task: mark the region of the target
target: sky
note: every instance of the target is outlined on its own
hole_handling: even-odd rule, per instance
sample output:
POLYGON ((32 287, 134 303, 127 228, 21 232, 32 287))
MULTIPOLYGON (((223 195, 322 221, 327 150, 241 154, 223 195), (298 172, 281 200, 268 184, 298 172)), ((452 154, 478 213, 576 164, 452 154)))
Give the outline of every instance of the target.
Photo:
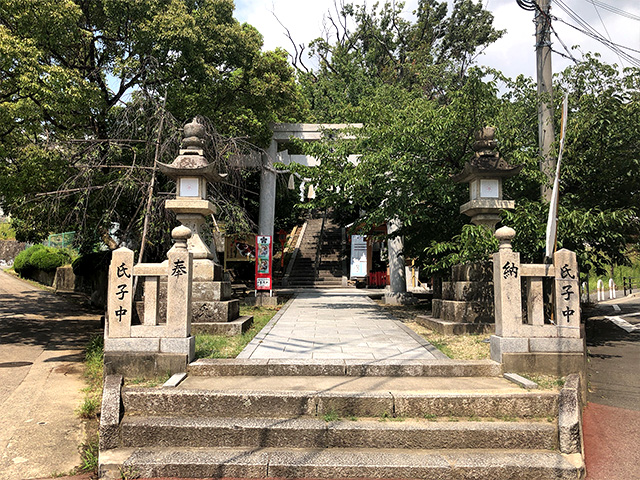
MULTIPOLYGON (((287 27, 297 44, 305 44, 322 35, 325 14, 333 8, 334 0, 235 0, 236 8, 235 16, 239 21, 249 23, 258 29, 264 38, 264 49, 269 50, 279 47, 291 52, 291 43, 279 21, 287 27)), ((498 69, 511 78, 521 74, 535 78, 535 27, 533 23, 534 13, 520 8, 514 0, 483 0, 483 4, 494 16, 494 28, 507 30, 504 36, 488 48, 477 60, 478 64, 498 69)), ((560 0, 600 34, 614 42, 634 49, 638 52, 630 52, 640 63, 640 20, 619 15, 597 5, 605 4, 640 18, 640 0, 560 0)), ((617 55, 600 43, 564 24, 560 20, 577 25, 556 3, 557 0, 551 0, 551 14, 561 19, 551 22, 558 36, 570 50, 573 56, 579 60, 585 52, 599 52, 606 63, 622 64, 617 55), (578 46, 578 50, 571 50, 572 46, 578 46)), ((574 62, 555 53, 552 60, 553 72, 559 72, 574 62)), ((418 0, 405 0, 405 16, 409 19, 418 4, 418 0)), ((566 53, 558 38, 552 35, 552 49, 566 53)), ((352 3, 364 3, 359 0, 352 0, 352 3)), ((631 65, 624 61, 623 66, 631 65)))

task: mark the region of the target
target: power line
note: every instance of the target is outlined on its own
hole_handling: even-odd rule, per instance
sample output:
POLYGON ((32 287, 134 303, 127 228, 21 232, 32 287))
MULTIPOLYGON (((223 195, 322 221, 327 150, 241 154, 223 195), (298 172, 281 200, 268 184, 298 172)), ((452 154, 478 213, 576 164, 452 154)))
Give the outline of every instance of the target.
POLYGON ((533 0, 516 0, 516 3, 523 9, 528 11, 532 11, 536 10, 537 6, 537 3, 533 0))
POLYGON ((561 44, 566 52, 566 54, 563 53, 556 50, 552 49, 553 52, 573 61, 574 63, 578 64, 579 62, 572 54, 567 46, 562 40, 553 26, 551 26, 551 30, 555 36, 561 44))
POLYGON ((604 37, 594 28, 590 24, 584 20, 561 0, 555 0, 555 1, 559 8, 565 12, 578 26, 572 24, 562 19, 554 17, 555 20, 557 20, 598 41, 609 48, 621 58, 623 58, 632 65, 640 67, 640 60, 624 50, 627 50, 640 53, 640 51, 615 43, 604 37))
POLYGON ((586 2, 619 15, 633 20, 640 21, 640 16, 630 13, 608 4, 597 0, 583 0, 586 2))
MULTIPOLYGON (((612 39, 604 22, 601 15, 597 5, 594 3, 592 3, 593 7, 597 14, 603 27, 606 34, 610 42, 612 39)), ((619 54, 617 54, 621 64, 623 63, 621 58, 619 54)))

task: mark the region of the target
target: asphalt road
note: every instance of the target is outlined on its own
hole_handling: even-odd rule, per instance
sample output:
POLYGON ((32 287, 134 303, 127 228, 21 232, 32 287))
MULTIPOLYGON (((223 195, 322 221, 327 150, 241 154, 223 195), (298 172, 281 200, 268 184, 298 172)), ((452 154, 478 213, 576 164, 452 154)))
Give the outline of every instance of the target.
POLYGON ((587 467, 587 480, 624 480, 640 478, 640 450, 638 446, 640 439, 640 295, 602 302, 588 314, 586 325, 588 360, 588 404, 584 413, 585 452, 587 467), (616 319, 625 321, 619 323, 628 329, 623 328, 615 323, 616 319))
POLYGON ((10 480, 36 478, 69 471, 80 463, 78 448, 84 439, 82 424, 75 412, 83 398, 82 389, 84 385, 82 370, 83 350, 92 334, 99 332, 99 316, 48 291, 43 291, 4 272, 0 272, 0 480, 10 480))

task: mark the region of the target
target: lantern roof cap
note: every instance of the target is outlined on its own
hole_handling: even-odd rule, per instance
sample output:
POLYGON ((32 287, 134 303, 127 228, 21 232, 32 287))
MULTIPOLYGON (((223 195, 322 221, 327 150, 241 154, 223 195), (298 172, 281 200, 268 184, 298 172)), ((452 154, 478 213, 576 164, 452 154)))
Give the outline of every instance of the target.
POLYGON ((179 154, 171 164, 166 164, 158 162, 159 170, 170 178, 175 179, 179 177, 196 177, 201 176, 212 182, 221 182, 226 175, 219 174, 215 165, 209 163, 204 156, 204 149, 205 127, 195 117, 191 122, 185 125, 183 131, 184 137, 181 143, 181 147, 179 154))
POLYGON ((470 161, 465 163, 462 173, 453 176, 453 180, 458 183, 468 183, 477 178, 508 178, 517 175, 522 169, 522 165, 518 166, 511 166, 502 158, 497 150, 497 142, 495 139, 495 127, 484 127, 475 133, 474 137, 475 139, 473 146, 474 156, 470 161))

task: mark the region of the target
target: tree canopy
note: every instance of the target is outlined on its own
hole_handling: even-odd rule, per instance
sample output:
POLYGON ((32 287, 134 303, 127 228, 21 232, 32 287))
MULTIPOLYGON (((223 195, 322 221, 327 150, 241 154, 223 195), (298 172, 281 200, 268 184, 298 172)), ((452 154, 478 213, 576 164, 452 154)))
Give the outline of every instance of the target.
MULTIPOLYGON (((364 231, 395 217, 402 219, 406 253, 420 260, 429 269, 437 270, 457 261, 483 257, 495 246, 489 235, 468 224, 469 219, 459 214, 459 208, 468 198, 468 186, 454 184, 451 179, 471 157, 473 132, 486 125, 496 126, 500 153, 511 165, 524 165, 521 174, 505 183, 504 194, 506 199, 516 199, 516 211, 505 213, 503 222, 517 228, 516 247, 527 261, 542 262, 548 206, 539 199, 540 184, 546 180, 540 173, 537 140, 537 95, 534 82, 523 77, 507 79, 499 72, 473 67, 474 56, 501 34, 491 27, 492 17, 475 1, 455 1, 449 13, 445 2, 421 1, 413 22, 401 18, 400 8, 388 2, 377 10, 343 5, 340 19, 353 18, 356 27, 349 31, 346 20, 331 20, 334 36, 314 41, 310 52, 319 59, 317 69, 302 73, 302 82, 315 119, 364 122, 363 128, 352 131, 355 138, 336 146, 335 139, 310 148, 309 152, 323 159, 320 168, 303 172, 318 184, 316 205, 340 207, 335 209, 364 231), (360 154, 357 165, 347 161, 347 154, 360 154), (421 42, 412 43, 418 32, 421 42), (475 18, 474 27, 465 22, 475 18)), ((558 126, 561 94, 568 91, 570 110, 562 173, 558 245, 578 251, 583 264, 601 268, 606 264, 624 262, 628 243, 638 241, 638 185, 635 180, 638 170, 638 91, 639 69, 628 69, 621 73, 616 67, 603 64, 596 57, 586 56, 580 63, 555 76, 558 126)))
MULTIPOLYGON (((336 13, 327 17, 325 34, 306 47, 294 45, 291 67, 283 50, 263 52, 261 35, 252 27, 234 20, 232 0, 0 0, 0 205, 12 218, 18 239, 36 240, 53 230, 77 230, 85 248, 90 248, 119 223, 118 238, 139 246, 144 224, 151 218, 149 238, 166 239, 167 219, 162 204, 174 185, 155 171, 156 160, 171 162, 179 144, 181 124, 199 114, 209 130, 210 159, 225 169, 228 156, 242 150, 245 142, 265 147, 270 138, 270 121, 362 122, 350 138, 298 147, 323 160, 319 168, 299 170, 317 186, 314 207, 336 207, 345 225, 354 222, 362 231, 396 217, 402 221, 407 253, 433 270, 486 255, 495 245, 489 234, 471 225, 458 209, 468 196, 467 185, 454 184, 451 178, 472 155, 473 132, 486 125, 496 126, 500 153, 511 165, 523 165, 522 173, 504 183, 505 198, 516 200, 516 211, 504 213, 504 222, 517 230, 515 246, 527 261, 541 261, 548 206, 538 199, 541 181, 537 136, 537 92, 531 78, 507 79, 500 72, 474 67, 475 58, 503 33, 493 27, 493 17, 477 0, 420 0, 411 20, 402 15, 403 4, 389 1, 369 7, 336 1, 336 13), (359 162, 350 163, 348 155, 359 154, 359 162)), ((558 245, 577 250, 583 266, 625 261, 626 246, 637 241, 640 208, 637 177, 640 158, 640 70, 604 65, 597 57, 590 56, 555 76, 556 108, 564 92, 568 92, 570 109, 562 171, 558 245)), ((216 184, 212 198, 230 223, 243 224, 243 210, 256 208, 256 178, 236 170, 225 184, 216 184)), ((150 256, 163 251, 163 245, 150 243, 150 256)))
MULTIPOLYGON (((55 229, 77 230, 88 248, 114 222, 130 226, 126 234, 137 231, 149 183, 155 173, 154 160, 171 161, 178 145, 180 125, 198 114, 208 118, 216 133, 264 146, 270 138, 269 122, 301 120, 306 106, 283 50, 262 52, 262 37, 251 25, 239 23, 233 16, 233 0, 54 0, 0 0, 0 184, 2 208, 13 217, 18 238, 35 240, 55 229)), ((156 193, 171 190, 165 178, 155 185, 156 193)))

